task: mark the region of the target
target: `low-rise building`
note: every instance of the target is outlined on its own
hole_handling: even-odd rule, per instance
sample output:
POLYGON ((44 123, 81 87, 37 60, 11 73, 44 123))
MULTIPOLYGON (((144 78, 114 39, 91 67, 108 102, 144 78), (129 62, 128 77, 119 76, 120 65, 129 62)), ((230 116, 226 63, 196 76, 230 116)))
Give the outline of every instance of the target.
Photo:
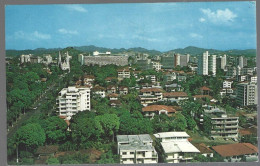
POLYGON ((167 92, 163 93, 163 100, 168 101, 175 102, 179 103, 177 102, 188 99, 188 96, 186 92, 167 92))
POLYGON ((233 81, 225 80, 223 83, 223 88, 230 89, 232 85, 233 81))
POLYGON ((142 105, 147 106, 149 104, 150 104, 160 101, 158 100, 162 100, 162 89, 156 88, 145 88, 140 90, 141 95, 139 95, 139 99, 140 99, 142 105))
POLYGON ((213 157, 213 155, 214 155, 212 150, 207 146, 203 143, 195 143, 197 144, 193 144, 200 152, 200 154, 206 157, 213 157))
POLYGON ((155 61, 151 62, 153 67, 156 71, 160 71, 162 66, 160 62, 156 62, 155 61))
POLYGON ((113 85, 109 85, 107 88, 107 94, 116 93, 117 91, 117 87, 113 85))
POLYGON ((243 157, 244 159, 245 157, 245 161, 258 161, 258 148, 250 143, 234 143, 236 144, 231 144, 214 146, 211 148, 215 151, 221 156, 224 157, 224 161, 227 162, 241 162, 243 157))
POLYGON ((161 145, 166 157, 165 158, 166 162, 169 163, 175 163, 188 162, 192 160, 194 156, 200 153, 200 151, 188 141, 189 135, 185 132, 162 132, 164 133, 160 133, 154 134, 155 137, 161 141, 161 145))
POLYGON ((155 149, 152 144, 153 142, 152 138, 147 134, 142 134, 144 135, 117 135, 118 154, 120 155, 120 164, 137 164, 154 163, 158 163, 158 155, 155 149))
POLYGON ((130 78, 130 70, 128 68, 125 68, 117 70, 118 76, 118 80, 120 81, 124 79, 125 78, 130 78))
POLYGON ((119 93, 120 95, 124 95, 128 94, 128 87, 124 86, 120 86, 122 87, 119 87, 119 93))
POLYGON ((169 116, 170 116, 177 111, 171 106, 161 105, 150 105, 145 107, 144 108, 143 106, 142 111, 145 117, 148 117, 152 119, 155 115, 165 114, 169 116))
POLYGON ((94 93, 98 95, 103 98, 105 98, 105 90, 107 90, 103 87, 99 86, 96 86, 92 89, 93 93, 94 93))

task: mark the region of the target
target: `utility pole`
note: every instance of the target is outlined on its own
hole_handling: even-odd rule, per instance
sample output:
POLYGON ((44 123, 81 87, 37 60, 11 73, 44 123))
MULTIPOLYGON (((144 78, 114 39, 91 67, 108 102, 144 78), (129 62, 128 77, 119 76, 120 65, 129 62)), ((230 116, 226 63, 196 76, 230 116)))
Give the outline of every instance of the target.
POLYGON ((18 144, 16 144, 16 149, 17 157, 16 161, 18 165, 19 162, 18 155, 18 144))

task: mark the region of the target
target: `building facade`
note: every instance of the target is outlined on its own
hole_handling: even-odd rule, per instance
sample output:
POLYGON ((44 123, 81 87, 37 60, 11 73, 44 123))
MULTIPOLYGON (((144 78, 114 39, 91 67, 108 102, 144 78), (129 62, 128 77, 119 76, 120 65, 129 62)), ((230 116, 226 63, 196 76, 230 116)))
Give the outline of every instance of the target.
POLYGON ((258 103, 257 86, 257 84, 251 83, 239 83, 239 85, 238 83, 236 87, 237 89, 237 95, 236 100, 237 102, 240 106, 255 105, 258 103))
POLYGON ((154 163, 158 163, 158 155, 155 149, 152 144, 153 142, 152 138, 147 134, 142 134, 144 135, 117 135, 117 139, 118 153, 120 156, 120 164, 137 164, 154 163))
POLYGON ((66 117, 66 120, 70 120, 72 116, 79 112, 80 111, 84 111, 88 110, 89 111, 91 110, 90 105, 90 89, 88 88, 82 87, 78 87, 70 86, 72 87, 64 88, 59 92, 59 93, 56 104, 58 105, 58 109, 59 115, 60 116, 66 117))

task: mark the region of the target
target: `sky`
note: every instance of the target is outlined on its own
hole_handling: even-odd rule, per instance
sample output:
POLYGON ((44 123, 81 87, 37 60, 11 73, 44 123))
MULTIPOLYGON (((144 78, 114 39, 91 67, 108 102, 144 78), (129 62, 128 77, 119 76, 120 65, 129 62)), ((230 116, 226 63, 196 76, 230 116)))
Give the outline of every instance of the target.
POLYGON ((232 2, 186 2, 164 3, 133 3, 111 4, 92 4, 46 5, 7 5, 5 11, 5 25, 6 49, 18 49, 16 50, 43 48, 64 48, 70 46, 79 46, 94 45, 99 47, 114 48, 127 48, 140 47, 162 51, 167 51, 178 48, 184 48, 188 46, 194 46, 203 48, 224 50, 233 49, 256 49, 256 7, 255 3, 250 1, 238 2, 232 2))

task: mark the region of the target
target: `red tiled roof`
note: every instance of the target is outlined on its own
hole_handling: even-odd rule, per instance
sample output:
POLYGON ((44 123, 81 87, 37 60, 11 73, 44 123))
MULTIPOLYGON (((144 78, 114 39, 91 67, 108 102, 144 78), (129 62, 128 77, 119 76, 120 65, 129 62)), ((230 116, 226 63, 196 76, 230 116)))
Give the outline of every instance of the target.
POLYGON ((145 89, 141 89, 140 92, 162 92, 162 89, 156 88, 143 88, 145 89))
POLYGON ((214 97, 207 95, 195 95, 192 97, 197 98, 207 98, 212 99, 214 97))
POLYGON ((108 102, 110 103, 108 104, 113 105, 120 105, 121 104, 120 100, 112 100, 108 102))
POLYGON ((188 96, 186 92, 165 92, 167 93, 163 93, 163 97, 169 98, 170 97, 187 97, 188 96))
POLYGON ((143 113, 144 112, 155 111, 165 110, 169 112, 176 112, 176 111, 172 106, 160 105, 152 105, 142 108, 143 113))
POLYGON ((119 72, 123 71, 128 72, 130 71, 129 68, 125 68, 121 69, 116 70, 119 72))
POLYGON ((127 89, 129 88, 125 86, 121 86, 120 88, 119 86, 119 90, 124 90, 126 87, 127 89))
POLYGON ((93 75, 84 75, 84 80, 86 78, 91 79, 95 79, 95 76, 93 75))
POLYGON ((198 144, 200 143, 196 144, 192 144, 200 151, 200 153, 204 154, 205 153, 213 153, 213 151, 203 143, 198 144))
POLYGON ((96 91, 105 90, 105 88, 100 86, 96 86, 91 90, 96 91))
POLYGON ((211 90, 211 89, 205 86, 204 86, 199 89, 201 90, 211 90))
POLYGON ((118 94, 112 93, 113 94, 109 94, 108 97, 118 97, 118 94))
POLYGON ((258 151, 257 147, 249 143, 238 143, 234 144, 223 145, 215 146, 211 147, 219 154, 223 157, 226 157, 237 156, 249 154, 258 153, 258 151))
POLYGON ((118 79, 115 77, 109 77, 105 78, 106 81, 114 79, 118 79))
POLYGON ((107 90, 110 90, 114 88, 115 90, 116 88, 117 87, 113 85, 109 85, 107 88, 107 90))

